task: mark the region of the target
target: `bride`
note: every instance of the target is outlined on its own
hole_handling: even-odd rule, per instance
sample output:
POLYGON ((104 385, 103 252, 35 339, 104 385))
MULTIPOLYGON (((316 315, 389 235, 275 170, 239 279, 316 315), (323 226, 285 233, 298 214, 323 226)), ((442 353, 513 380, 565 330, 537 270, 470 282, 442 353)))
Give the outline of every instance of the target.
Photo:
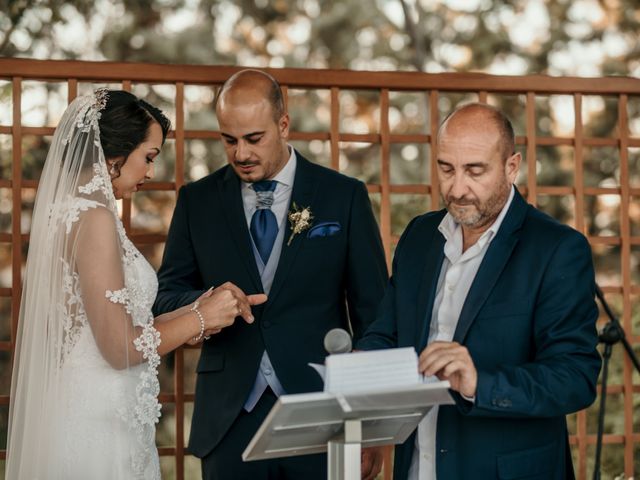
POLYGON ((185 343, 195 343, 233 323, 238 315, 252 322, 251 306, 266 301, 266 295, 245 295, 231 283, 204 293, 195 303, 154 319, 150 310, 157 291, 157 280, 152 268, 127 237, 117 211, 116 199, 130 197, 153 173, 153 164, 163 144, 171 124, 161 111, 127 92, 100 90, 91 96, 78 98, 69 105, 55 133, 38 188, 19 321, 12 381, 6 472, 6 479, 160 479, 160 471, 154 429, 160 415, 158 372, 159 357, 185 343))

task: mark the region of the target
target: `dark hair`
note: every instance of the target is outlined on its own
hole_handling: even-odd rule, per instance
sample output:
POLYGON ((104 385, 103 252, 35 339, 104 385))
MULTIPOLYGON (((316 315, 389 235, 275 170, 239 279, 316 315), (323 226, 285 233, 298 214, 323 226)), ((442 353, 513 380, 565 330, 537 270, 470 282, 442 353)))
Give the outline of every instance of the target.
POLYGON ((237 85, 246 85, 250 82, 263 83, 265 99, 268 101, 272 108, 273 121, 277 124, 285 113, 285 107, 281 87, 275 78, 266 72, 254 69, 244 69, 236 73, 226 80, 215 96, 214 102, 214 106, 217 107, 220 97, 227 91, 237 85))
POLYGON ((140 99, 128 92, 120 90, 109 90, 106 105, 101 111, 99 122, 100 138, 105 159, 124 158, 124 161, 115 166, 117 175, 119 175, 119 170, 133 151, 148 138, 150 125, 155 121, 161 126, 163 137, 163 144, 171 125, 170 120, 163 114, 161 110, 140 99))

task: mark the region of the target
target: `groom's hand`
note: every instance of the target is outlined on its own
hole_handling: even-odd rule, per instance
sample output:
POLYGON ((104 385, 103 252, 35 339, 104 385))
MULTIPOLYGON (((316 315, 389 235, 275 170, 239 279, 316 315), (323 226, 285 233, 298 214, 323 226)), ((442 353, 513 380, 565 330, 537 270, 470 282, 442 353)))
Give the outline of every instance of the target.
MULTIPOLYGON (((235 318, 239 316, 243 318, 247 323, 252 323, 254 318, 251 312, 251 307, 266 302, 267 298, 266 294, 259 294, 247 295, 238 287, 230 282, 226 283, 214 289, 210 289, 206 292, 198 299, 204 305, 209 300, 218 304, 216 314, 227 315, 227 321, 214 327, 205 329, 204 336, 205 338, 218 333, 224 328, 234 323, 235 318), (214 299, 209 299, 209 297, 217 297, 214 299)), ((201 342, 188 341, 188 344, 195 345, 201 342)))
POLYGON ((251 310, 251 306, 259 305, 267 301, 267 296, 264 294, 258 294, 246 295, 241 289, 231 282, 227 282, 213 290, 213 295, 219 290, 228 290, 237 303, 237 315, 243 318, 248 323, 252 323, 254 320, 251 310))

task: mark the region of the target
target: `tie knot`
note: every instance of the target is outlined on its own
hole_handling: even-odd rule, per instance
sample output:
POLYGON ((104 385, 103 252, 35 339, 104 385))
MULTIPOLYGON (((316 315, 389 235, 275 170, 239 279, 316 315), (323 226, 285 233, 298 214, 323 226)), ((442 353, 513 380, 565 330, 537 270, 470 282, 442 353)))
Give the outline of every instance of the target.
POLYGON ((274 191, 277 185, 277 181, 271 180, 267 180, 254 183, 253 188, 256 193, 257 199, 256 210, 266 209, 270 209, 273 203, 274 199, 274 191))
POLYGON ((277 181, 273 180, 264 180, 257 182, 253 183, 253 187, 254 191, 259 192, 272 192, 276 189, 277 181))

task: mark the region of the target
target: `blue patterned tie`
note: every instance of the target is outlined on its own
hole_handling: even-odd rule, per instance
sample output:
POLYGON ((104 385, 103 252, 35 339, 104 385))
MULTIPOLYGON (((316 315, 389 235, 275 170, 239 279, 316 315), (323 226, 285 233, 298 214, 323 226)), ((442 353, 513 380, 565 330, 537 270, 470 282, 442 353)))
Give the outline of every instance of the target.
POLYGON ((277 219, 271 209, 274 199, 274 191, 278 181, 270 180, 266 180, 253 183, 253 188, 257 196, 256 210, 252 217, 250 225, 250 231, 260 256, 266 266, 271 252, 278 233, 277 219))

